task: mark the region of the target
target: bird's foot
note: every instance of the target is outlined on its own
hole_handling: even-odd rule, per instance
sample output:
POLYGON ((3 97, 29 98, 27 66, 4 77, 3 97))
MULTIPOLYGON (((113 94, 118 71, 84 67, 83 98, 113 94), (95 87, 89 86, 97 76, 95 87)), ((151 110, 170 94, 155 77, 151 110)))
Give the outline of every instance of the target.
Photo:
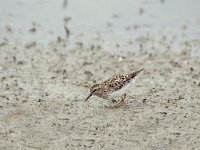
POLYGON ((126 94, 124 94, 121 99, 121 100, 116 103, 115 105, 111 106, 104 106, 107 108, 114 109, 118 108, 124 104, 124 101, 126 97, 126 94))

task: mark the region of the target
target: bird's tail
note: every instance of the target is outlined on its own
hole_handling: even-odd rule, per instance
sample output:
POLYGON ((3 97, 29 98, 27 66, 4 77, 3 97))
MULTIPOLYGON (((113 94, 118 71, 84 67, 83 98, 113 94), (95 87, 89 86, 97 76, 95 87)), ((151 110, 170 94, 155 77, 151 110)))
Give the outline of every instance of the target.
POLYGON ((141 72, 145 69, 143 67, 142 69, 132 72, 129 76, 131 77, 129 78, 134 78, 138 76, 140 73, 141 72))

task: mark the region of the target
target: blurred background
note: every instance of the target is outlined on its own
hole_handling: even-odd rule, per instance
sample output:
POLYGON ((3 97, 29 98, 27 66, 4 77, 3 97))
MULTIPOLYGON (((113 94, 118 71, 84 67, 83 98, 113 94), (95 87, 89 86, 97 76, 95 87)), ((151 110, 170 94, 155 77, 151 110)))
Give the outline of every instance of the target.
POLYGON ((200 53, 198 50, 200 35, 200 0, 89 0, 85 1, 81 0, 15 0, 10 1, 6 0, 0 0, 0 39, 9 39, 10 42, 14 44, 18 43, 22 44, 28 42, 36 42, 45 45, 58 38, 66 38, 69 47, 74 47, 78 43, 87 46, 94 45, 105 50, 113 52, 125 51, 151 51, 158 50, 160 51, 168 49, 178 52, 187 45, 189 50, 198 54, 200 53), (66 27, 67 31, 67 35, 64 27, 66 27), (190 45, 187 44, 189 40, 190 45))

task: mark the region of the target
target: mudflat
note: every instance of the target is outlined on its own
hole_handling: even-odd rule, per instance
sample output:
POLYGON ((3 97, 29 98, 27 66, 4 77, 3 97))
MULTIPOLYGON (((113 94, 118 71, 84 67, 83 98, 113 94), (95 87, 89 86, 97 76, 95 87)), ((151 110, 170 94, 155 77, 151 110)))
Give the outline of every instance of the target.
POLYGON ((58 41, 50 44, 45 48, 36 43, 29 44, 24 46, 14 46, 8 42, 1 43, 0 54, 0 149, 74 149, 133 149, 174 149, 198 149, 200 146, 200 132, 199 128, 200 122, 200 56, 191 56, 190 52, 186 51, 179 53, 175 53, 169 50, 162 52, 158 52, 150 53, 141 51, 137 53, 123 52, 116 54, 112 54, 97 47, 85 47, 81 45, 77 45, 77 47, 69 49, 66 45, 64 41, 58 41), (94 96, 87 102, 83 101, 89 93, 89 89, 91 85, 101 82, 117 74, 128 74, 135 70, 141 68, 145 69, 129 92, 127 100, 123 106, 118 109, 108 109, 103 106, 113 103, 94 96))

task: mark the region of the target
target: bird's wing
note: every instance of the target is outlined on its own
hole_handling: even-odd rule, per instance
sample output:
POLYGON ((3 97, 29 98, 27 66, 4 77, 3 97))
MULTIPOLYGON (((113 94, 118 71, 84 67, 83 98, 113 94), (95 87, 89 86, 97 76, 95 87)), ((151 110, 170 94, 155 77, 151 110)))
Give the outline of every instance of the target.
POLYGON ((128 80, 128 76, 124 75, 120 75, 122 76, 115 76, 112 78, 107 80, 102 83, 102 86, 107 87, 104 89, 111 91, 111 92, 117 90, 118 90, 124 86, 128 81, 127 78, 128 80))

